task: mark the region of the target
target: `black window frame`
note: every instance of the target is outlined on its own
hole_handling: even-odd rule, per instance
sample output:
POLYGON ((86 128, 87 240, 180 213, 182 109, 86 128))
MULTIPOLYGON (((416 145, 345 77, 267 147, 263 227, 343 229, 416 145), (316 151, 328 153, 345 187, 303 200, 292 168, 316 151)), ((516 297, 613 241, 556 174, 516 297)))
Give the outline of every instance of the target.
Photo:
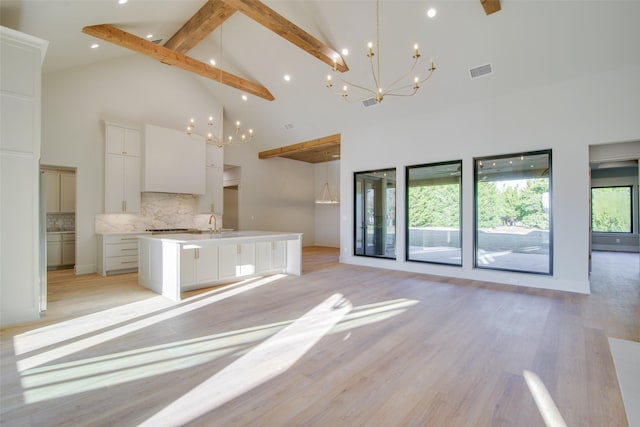
POLYGON ((462 267, 463 263, 463 176, 463 160, 455 160, 407 166, 405 168, 405 261, 429 264, 445 265, 455 267, 462 267), (460 263, 438 262, 439 261, 414 259, 410 258, 410 253, 409 248, 410 244, 409 209, 410 170, 413 169, 436 166, 455 165, 459 165, 460 178, 459 179, 459 219, 458 223, 459 227, 459 237, 460 259, 460 263))
POLYGON ((629 184, 630 185, 625 185, 593 186, 590 188, 591 206, 591 232, 594 233, 603 235, 607 234, 626 235, 630 235, 634 234, 634 186, 629 184), (629 209, 630 231, 626 232, 610 231, 597 231, 593 229, 593 189, 601 189, 603 188, 629 188, 629 209))
POLYGON ((398 187, 397 182, 398 170, 394 167, 390 167, 388 168, 384 168, 353 172, 353 252, 353 256, 382 259, 394 261, 397 260, 397 197, 397 193, 398 187), (373 174, 378 173, 383 173, 386 172, 393 172, 396 192, 395 195, 394 207, 396 220, 394 226, 394 256, 392 257, 379 255, 371 255, 366 253, 366 242, 362 241, 365 246, 363 253, 357 253, 358 221, 358 214, 357 210, 358 206, 358 193, 357 188, 359 175, 373 174))
POLYGON ((474 170, 473 177, 473 227, 473 268, 477 269, 541 275, 548 276, 553 276, 554 272, 554 231, 553 184, 552 149, 540 150, 479 157, 473 159, 473 166, 474 170), (533 156, 536 155, 548 155, 548 161, 549 199, 549 243, 548 266, 548 272, 525 270, 510 268, 505 268, 491 267, 479 265, 478 258, 478 242, 479 238, 478 234, 479 230, 478 223, 478 166, 480 162, 510 158, 533 156))

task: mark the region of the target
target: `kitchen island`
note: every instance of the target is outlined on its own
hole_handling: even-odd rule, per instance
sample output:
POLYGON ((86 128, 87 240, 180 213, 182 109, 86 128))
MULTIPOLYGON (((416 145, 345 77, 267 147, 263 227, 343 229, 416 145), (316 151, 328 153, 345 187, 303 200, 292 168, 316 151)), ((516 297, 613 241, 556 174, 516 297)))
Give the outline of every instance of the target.
POLYGON ((250 231, 232 231, 228 232, 211 232, 149 235, 139 236, 139 284, 175 301, 180 301, 181 292, 253 277, 280 273, 301 275, 302 261, 302 233, 250 231))

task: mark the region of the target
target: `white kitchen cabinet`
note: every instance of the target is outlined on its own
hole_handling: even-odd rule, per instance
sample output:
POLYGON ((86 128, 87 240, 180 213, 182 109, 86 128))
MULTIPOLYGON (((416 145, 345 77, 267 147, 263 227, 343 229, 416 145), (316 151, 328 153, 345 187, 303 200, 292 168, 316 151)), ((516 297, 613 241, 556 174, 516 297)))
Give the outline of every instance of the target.
POLYGON ((62 259, 62 242, 60 234, 47 234, 47 268, 53 268, 61 265, 62 259))
POLYGON ((224 173, 223 156, 224 148, 209 144, 206 147, 205 187, 205 193, 199 197, 199 212, 208 214, 212 213, 223 214, 223 171, 224 173))
POLYGON ((256 260, 255 265, 257 275, 258 274, 277 271, 283 271, 286 267, 286 241, 270 241, 268 242, 257 242, 255 249, 256 260))
POLYGON ((75 265, 75 233, 47 233, 47 268, 75 265))
POLYGON ((256 246, 255 243, 240 243, 242 244, 223 245, 219 246, 219 279, 222 280, 232 279, 255 274, 256 270, 255 261, 256 256, 255 251, 256 246))
POLYGON ((139 236, 139 264, 138 283, 174 301, 181 301, 181 293, 185 290, 202 288, 266 274, 281 273, 300 275, 302 271, 301 267, 302 233, 258 232, 231 232, 219 234, 183 234, 155 236, 151 235, 139 236), (256 266, 258 257, 273 270, 257 273, 256 266), (285 266, 279 267, 283 261, 285 266))
MULTIPOLYGON (((41 151, 41 68, 49 42, 0 25, 0 207, 0 269, 1 273, 0 288, 0 327, 37 320, 46 306, 46 279, 44 254, 40 250, 40 237, 37 232, 40 223, 38 195, 39 189, 39 162, 41 151)), ((3 2, 2 13, 6 13, 3 2)))
POLYGON ((180 259, 180 281, 182 288, 189 287, 189 286, 214 282, 218 280, 218 247, 213 247, 191 248, 188 245, 181 250, 180 259))
POLYGON ((150 233, 125 233, 123 234, 116 234, 98 235, 98 273, 104 276, 110 274, 132 272, 138 270, 138 235, 145 235, 150 233))
POLYGON ((205 165, 206 159, 205 138, 195 134, 189 135, 183 130, 174 130, 151 125, 145 125, 144 130, 143 163, 143 170, 142 189, 146 192, 155 192, 193 194, 201 195, 205 193, 205 165))
POLYGON ((74 172, 68 171, 63 171, 47 169, 43 169, 43 173, 45 181, 46 193, 46 213, 68 213, 75 212, 76 196, 76 177, 74 172))
POLYGON ((75 173, 60 173, 60 212, 75 212, 76 198, 76 177, 75 173))
POLYGON ((140 209, 141 176, 140 165, 140 131, 108 123, 106 123, 105 176, 105 213, 137 213, 140 209))

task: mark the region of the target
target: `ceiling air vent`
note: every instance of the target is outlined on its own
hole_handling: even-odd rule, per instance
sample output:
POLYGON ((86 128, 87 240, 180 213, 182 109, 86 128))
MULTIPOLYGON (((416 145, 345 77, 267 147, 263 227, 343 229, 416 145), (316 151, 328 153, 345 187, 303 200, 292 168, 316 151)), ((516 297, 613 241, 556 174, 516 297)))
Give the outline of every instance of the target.
POLYGON ((469 72, 472 79, 492 74, 493 73, 492 66, 491 64, 486 64, 484 65, 478 66, 470 69, 469 72))
POLYGON ((363 106, 365 107, 369 107, 377 104, 377 101, 375 97, 370 97, 372 98, 364 99, 362 102, 363 106))
POLYGON ((284 125, 284 127, 286 130, 290 130, 294 128, 294 125, 290 123, 288 123, 284 125))

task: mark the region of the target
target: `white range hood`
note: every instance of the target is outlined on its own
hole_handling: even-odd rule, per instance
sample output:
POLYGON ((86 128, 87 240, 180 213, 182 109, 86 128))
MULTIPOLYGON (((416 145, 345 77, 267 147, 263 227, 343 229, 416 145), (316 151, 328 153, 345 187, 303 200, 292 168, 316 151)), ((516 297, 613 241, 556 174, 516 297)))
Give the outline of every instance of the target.
POLYGON ((206 146, 204 138, 195 134, 189 135, 185 132, 152 125, 144 125, 142 172, 142 192, 151 192, 195 194, 201 195, 205 193, 205 180, 206 146))

